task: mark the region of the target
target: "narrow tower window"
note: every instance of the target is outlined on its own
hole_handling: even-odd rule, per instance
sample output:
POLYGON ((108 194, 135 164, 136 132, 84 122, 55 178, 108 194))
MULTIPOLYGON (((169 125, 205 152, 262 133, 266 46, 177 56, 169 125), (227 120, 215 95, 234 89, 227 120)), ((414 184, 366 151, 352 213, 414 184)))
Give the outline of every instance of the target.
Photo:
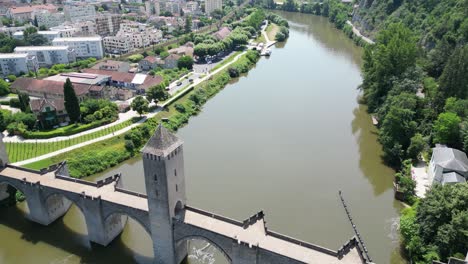
POLYGON ((176 183, 176 192, 178 192, 178 185, 176 183))
POLYGON ((177 172, 175 168, 174 171, 174 175, 177 176, 177 172))
POLYGON ((157 176, 157 174, 154 174, 154 181, 158 182, 156 181, 158 181, 157 176))

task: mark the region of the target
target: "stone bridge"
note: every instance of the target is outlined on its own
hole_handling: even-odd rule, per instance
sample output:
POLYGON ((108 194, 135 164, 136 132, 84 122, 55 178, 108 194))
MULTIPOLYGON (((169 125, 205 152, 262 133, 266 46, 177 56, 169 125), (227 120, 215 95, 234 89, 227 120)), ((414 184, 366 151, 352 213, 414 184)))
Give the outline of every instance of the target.
POLYGON ((87 227, 89 241, 105 246, 111 243, 123 230, 129 216, 141 224, 153 240, 154 262, 160 264, 173 264, 182 262, 187 256, 187 241, 194 239, 205 240, 222 252, 230 263, 337 263, 370 263, 366 258, 357 239, 353 237, 337 250, 332 250, 302 241, 268 230, 265 224, 263 211, 258 213, 241 222, 188 206, 185 193, 185 179, 183 163, 183 142, 160 125, 153 136, 142 150, 147 195, 123 189, 120 182, 121 175, 116 175, 97 182, 91 182, 70 177, 65 162, 37 171, 9 165, 3 141, 0 146, 0 201, 12 195, 10 186, 24 193, 29 209, 28 218, 32 221, 45 225, 49 225, 67 212, 71 205, 75 204, 83 213, 87 227))

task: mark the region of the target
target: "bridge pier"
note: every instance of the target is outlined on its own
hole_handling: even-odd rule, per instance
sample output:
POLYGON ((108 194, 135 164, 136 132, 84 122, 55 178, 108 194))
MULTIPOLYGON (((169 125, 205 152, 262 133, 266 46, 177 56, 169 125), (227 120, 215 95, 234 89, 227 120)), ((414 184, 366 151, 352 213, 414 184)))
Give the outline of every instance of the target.
POLYGON ((104 246, 106 246, 114 240, 123 230, 127 221, 127 217, 119 214, 115 214, 111 215, 105 219, 102 210, 101 202, 100 198, 84 197, 83 204, 83 214, 84 214, 87 227, 89 240, 94 243, 104 246))
POLYGON ((61 199, 53 199, 49 204, 55 209, 50 211, 51 215, 49 212, 48 204, 44 196, 41 191, 40 186, 28 183, 24 185, 23 192, 26 197, 26 201, 28 206, 29 212, 27 218, 32 221, 40 224, 46 226, 56 220, 60 215, 58 217, 58 211, 62 211, 59 204, 61 199))
POLYGON ((254 264, 258 263, 257 258, 258 254, 257 249, 257 247, 253 245, 249 246, 247 243, 243 242, 234 242, 234 244, 232 247, 232 261, 231 259, 232 264, 254 264))

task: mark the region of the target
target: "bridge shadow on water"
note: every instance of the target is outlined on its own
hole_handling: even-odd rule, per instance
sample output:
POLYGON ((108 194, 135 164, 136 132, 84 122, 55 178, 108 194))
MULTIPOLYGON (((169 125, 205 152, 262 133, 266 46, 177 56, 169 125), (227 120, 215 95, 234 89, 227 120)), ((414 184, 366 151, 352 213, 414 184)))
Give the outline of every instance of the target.
POLYGON ((153 258, 139 254, 128 247, 119 236, 106 247, 89 242, 87 234, 81 234, 72 230, 64 223, 64 215, 48 226, 43 226, 27 219, 25 213, 15 205, 10 207, 0 207, 0 224, 6 227, 17 231, 22 234, 20 238, 32 244, 44 243, 79 257, 81 263, 91 264, 92 263, 151 263, 153 258))

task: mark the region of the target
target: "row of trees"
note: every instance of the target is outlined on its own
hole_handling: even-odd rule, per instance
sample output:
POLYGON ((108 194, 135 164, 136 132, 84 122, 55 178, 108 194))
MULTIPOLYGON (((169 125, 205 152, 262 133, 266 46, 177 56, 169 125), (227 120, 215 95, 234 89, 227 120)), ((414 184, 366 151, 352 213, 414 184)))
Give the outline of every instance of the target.
POLYGON ((466 232, 468 217, 466 202, 467 183, 454 186, 433 186, 426 198, 419 201, 413 198, 415 184, 411 177, 411 160, 419 159, 421 153, 430 153, 430 148, 438 142, 468 152, 468 71, 468 35, 460 31, 468 21, 465 16, 459 16, 456 3, 463 5, 459 0, 418 1, 385 3, 381 2, 358 11, 368 22, 368 27, 377 27, 376 44, 366 47, 363 58, 363 100, 368 106, 369 111, 379 119, 379 140, 382 144, 384 153, 383 158, 391 166, 402 169, 396 174, 396 181, 405 195, 407 203, 415 203, 414 207, 405 211, 400 221, 404 247, 413 263, 428 263, 434 260, 446 261, 448 257, 454 256, 461 257, 468 247, 468 236, 466 232), (394 12, 398 12, 399 16, 391 16, 394 12), (379 14, 381 19, 373 21, 379 14))

